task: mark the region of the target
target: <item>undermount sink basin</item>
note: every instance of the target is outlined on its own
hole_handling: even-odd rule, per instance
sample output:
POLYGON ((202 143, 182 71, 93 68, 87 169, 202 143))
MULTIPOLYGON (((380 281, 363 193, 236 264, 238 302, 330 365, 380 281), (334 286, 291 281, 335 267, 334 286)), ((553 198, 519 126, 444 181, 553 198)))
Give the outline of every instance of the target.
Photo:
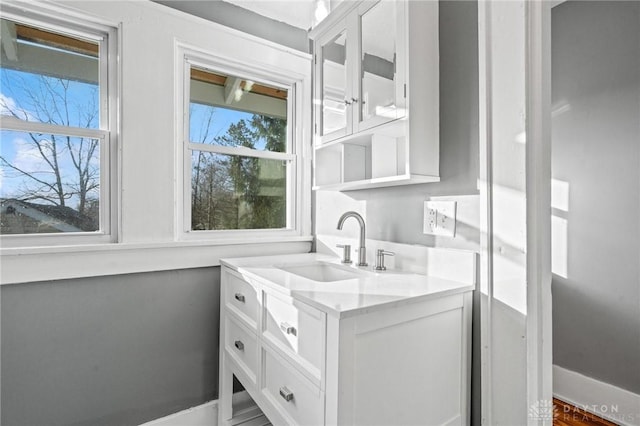
POLYGON ((323 282, 330 282, 359 278, 364 272, 348 267, 326 263, 313 263, 311 264, 284 266, 278 268, 285 271, 314 281, 323 282))

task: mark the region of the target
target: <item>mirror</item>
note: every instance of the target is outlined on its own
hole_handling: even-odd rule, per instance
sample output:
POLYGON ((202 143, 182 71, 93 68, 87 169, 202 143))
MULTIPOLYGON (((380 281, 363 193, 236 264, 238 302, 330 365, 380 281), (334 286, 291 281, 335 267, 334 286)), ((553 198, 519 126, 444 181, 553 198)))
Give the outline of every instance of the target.
POLYGON ((322 46, 322 76, 323 80, 322 87, 322 103, 323 107, 322 114, 322 134, 326 135, 345 128, 347 123, 345 96, 347 78, 346 71, 346 33, 344 30, 329 42, 322 46))
POLYGON ((365 121, 375 117, 383 117, 391 119, 397 118, 396 97, 396 8, 394 2, 380 1, 361 16, 361 80, 360 121, 365 121))

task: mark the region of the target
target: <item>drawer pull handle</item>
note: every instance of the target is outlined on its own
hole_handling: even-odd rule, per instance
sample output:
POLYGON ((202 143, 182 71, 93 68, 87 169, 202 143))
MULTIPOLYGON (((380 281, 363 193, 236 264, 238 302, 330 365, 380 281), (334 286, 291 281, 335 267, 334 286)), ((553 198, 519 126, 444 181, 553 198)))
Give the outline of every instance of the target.
POLYGON ((285 401, 289 402, 293 400, 294 396, 294 394, 286 387, 281 387, 279 390, 279 392, 281 396, 285 401))
POLYGON ((243 351, 244 349, 244 343, 242 341, 238 340, 237 339, 234 343, 234 345, 238 350, 243 351))
POLYGON ((281 330, 288 334, 295 336, 297 336, 297 332, 296 328, 292 326, 287 323, 284 322, 280 324, 280 326, 281 330))
POLYGON ((236 297, 234 298, 240 302, 245 303, 245 296, 240 293, 236 293, 234 297, 236 297))

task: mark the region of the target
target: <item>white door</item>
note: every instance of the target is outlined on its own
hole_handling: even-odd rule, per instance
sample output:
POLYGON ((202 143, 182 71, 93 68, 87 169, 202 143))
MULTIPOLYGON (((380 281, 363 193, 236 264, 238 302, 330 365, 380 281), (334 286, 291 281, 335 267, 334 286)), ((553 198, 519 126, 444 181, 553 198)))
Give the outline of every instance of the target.
POLYGON ((550 170, 544 156, 549 156, 549 89, 543 82, 550 81, 549 56, 550 5, 543 1, 524 0, 498 1, 484 0, 479 3, 480 148, 481 231, 482 239, 481 267, 482 415, 484 425, 552 424, 551 361, 551 313, 550 228, 548 208, 550 196, 550 170))

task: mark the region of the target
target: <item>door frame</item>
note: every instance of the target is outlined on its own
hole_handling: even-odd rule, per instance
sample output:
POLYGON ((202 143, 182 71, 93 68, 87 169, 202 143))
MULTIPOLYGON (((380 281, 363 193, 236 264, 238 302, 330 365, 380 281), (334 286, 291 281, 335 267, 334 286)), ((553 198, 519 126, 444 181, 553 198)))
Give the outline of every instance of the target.
POLYGON ((496 212, 493 202, 495 185, 492 174, 493 162, 492 118, 493 94, 500 88, 492 87, 494 55, 500 53, 492 50, 494 38, 506 35, 495 34, 492 27, 492 0, 479 0, 478 11, 480 130, 479 146, 480 150, 480 213, 481 255, 480 264, 481 352, 482 424, 494 424, 494 417, 501 417, 494 411, 496 406, 523 405, 521 388, 526 388, 526 405, 530 413, 523 413, 528 425, 551 425, 553 416, 530 416, 532 410, 552 412, 552 321, 551 288, 551 83, 551 8, 559 3, 542 0, 512 0, 520 4, 520 10, 515 9, 511 18, 525 23, 524 44, 518 47, 524 55, 525 79, 524 95, 526 147, 524 164, 526 185, 526 224, 519 224, 526 227, 526 303, 525 336, 513 336, 507 344, 517 346, 526 354, 526 359, 517 360, 522 366, 526 366, 525 383, 514 383, 515 392, 511 393, 495 391, 493 366, 497 356, 494 350, 493 325, 494 231, 493 219, 496 212))
MULTIPOLYGON (((538 0, 527 3, 527 142, 527 245, 527 282, 534 284, 527 287, 528 312, 532 314, 527 316, 527 347, 528 365, 535 366, 528 371, 527 395, 529 408, 540 401, 548 401, 552 405, 552 303, 551 284, 552 280, 551 259, 551 9, 555 3, 538 0)), ((540 424, 531 419, 528 424, 540 424)))

